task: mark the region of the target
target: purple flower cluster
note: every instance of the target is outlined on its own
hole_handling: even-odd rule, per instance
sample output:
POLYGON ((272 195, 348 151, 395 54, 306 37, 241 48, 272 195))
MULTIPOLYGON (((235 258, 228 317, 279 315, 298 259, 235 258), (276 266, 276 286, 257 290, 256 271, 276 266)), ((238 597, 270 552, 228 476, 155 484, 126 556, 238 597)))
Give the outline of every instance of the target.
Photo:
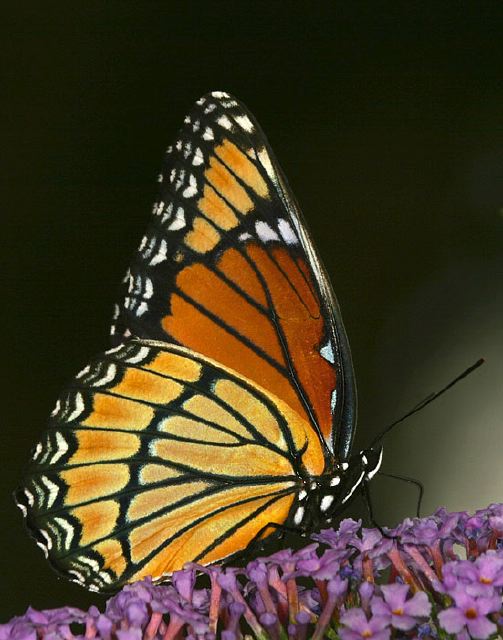
POLYGON ((126 587, 108 601, 104 613, 92 606, 87 613, 71 607, 39 612, 29 608, 26 614, 0 626, 0 640, 71 640, 78 638, 112 640, 212 640, 218 637, 224 640, 258 639, 263 640, 319 640, 323 638, 349 640, 427 639, 432 638, 482 639, 503 636, 503 504, 494 504, 472 516, 464 512, 451 514, 441 508, 431 517, 406 520, 384 537, 379 530, 362 528, 361 523, 348 519, 341 522, 338 530, 328 529, 312 536, 314 542, 299 551, 283 550, 268 557, 255 559, 244 568, 189 566, 175 574, 169 585, 154 585, 147 579, 126 587))

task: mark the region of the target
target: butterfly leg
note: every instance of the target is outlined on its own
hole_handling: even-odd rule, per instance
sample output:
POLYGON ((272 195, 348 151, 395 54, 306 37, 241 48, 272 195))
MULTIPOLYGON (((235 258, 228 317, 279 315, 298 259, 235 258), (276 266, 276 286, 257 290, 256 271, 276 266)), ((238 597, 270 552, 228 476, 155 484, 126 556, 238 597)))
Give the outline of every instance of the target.
POLYGON ((420 513, 423 495, 424 493, 424 488, 423 484, 419 481, 413 478, 405 476, 401 476, 380 472, 378 474, 383 476, 406 482, 413 484, 417 487, 419 493, 417 502, 416 513, 416 517, 421 518, 420 513))
POLYGON ((369 481, 364 481, 362 485, 362 489, 370 521, 374 527, 378 529, 383 537, 388 538, 393 538, 395 537, 388 534, 390 533, 385 532, 383 528, 376 522, 373 509, 369 487, 369 481))

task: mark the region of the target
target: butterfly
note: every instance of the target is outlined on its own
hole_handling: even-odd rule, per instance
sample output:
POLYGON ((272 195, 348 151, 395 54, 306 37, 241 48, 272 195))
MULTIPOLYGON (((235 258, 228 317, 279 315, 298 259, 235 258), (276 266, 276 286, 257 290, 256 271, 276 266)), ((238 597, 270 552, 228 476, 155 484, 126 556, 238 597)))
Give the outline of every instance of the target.
POLYGON ((33 450, 23 486, 15 493, 17 502, 38 545, 58 572, 91 590, 107 592, 149 575, 158 583, 190 561, 205 564, 229 561, 256 540, 272 539, 286 529, 310 531, 327 524, 378 471, 383 453, 380 447, 352 454, 356 417, 356 394, 350 349, 335 296, 292 193, 264 135, 251 112, 226 92, 213 92, 200 98, 186 117, 175 143, 167 149, 151 220, 124 279, 120 303, 115 306, 110 349, 91 360, 69 383, 52 412, 48 429, 33 450))

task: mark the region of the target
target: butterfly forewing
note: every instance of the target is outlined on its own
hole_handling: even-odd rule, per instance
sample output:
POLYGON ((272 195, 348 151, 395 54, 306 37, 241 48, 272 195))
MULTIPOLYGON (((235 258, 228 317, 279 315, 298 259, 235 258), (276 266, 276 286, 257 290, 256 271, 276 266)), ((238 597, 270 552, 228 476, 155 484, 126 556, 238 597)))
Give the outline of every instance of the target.
POLYGON ((112 330, 116 340, 122 340, 124 334, 178 343, 207 356, 244 375, 283 400, 306 419, 339 459, 347 458, 354 429, 354 391, 351 361, 344 330, 333 293, 288 187, 263 133, 247 109, 228 94, 215 92, 200 99, 188 115, 175 143, 167 149, 159 197, 154 206, 153 218, 125 278, 125 296, 116 309, 117 318, 112 330))

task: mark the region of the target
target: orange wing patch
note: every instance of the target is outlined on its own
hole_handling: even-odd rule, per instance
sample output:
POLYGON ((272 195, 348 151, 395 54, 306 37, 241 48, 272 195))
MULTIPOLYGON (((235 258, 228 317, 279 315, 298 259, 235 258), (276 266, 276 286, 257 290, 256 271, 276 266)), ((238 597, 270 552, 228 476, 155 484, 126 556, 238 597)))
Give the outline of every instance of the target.
POLYGON ((266 280, 297 376, 313 410, 323 435, 328 441, 332 429, 331 394, 336 385, 336 375, 334 367, 321 356, 320 351, 324 337, 324 321, 318 302, 313 293, 313 288, 292 258, 284 248, 277 248, 272 252, 276 262, 271 259, 265 249, 257 245, 250 245, 246 250, 266 280))
POLYGON ((80 544, 84 546, 89 544, 99 539, 110 535, 114 530, 119 514, 119 504, 114 500, 107 500, 78 507, 73 509, 70 514, 78 519, 81 525, 80 544))
POLYGON ((266 183, 255 166, 243 152, 233 143, 227 139, 220 145, 215 148, 215 152, 219 157, 231 170, 244 183, 250 188, 259 196, 263 198, 269 197, 269 191, 266 183))
POLYGON ((130 478, 129 469, 126 464, 99 464, 101 465, 86 466, 69 468, 60 472, 60 477, 68 486, 65 502, 66 505, 75 505, 83 502, 87 502, 103 498, 120 491, 126 486, 130 478))
POLYGON ((239 183, 232 173, 213 155, 209 162, 210 166, 205 173, 205 178, 215 189, 220 194, 241 214, 245 215, 254 208, 253 202, 248 195, 246 191, 239 183))
POLYGON ((172 294, 171 299, 171 314, 163 318, 162 325, 165 331, 178 342, 196 352, 204 355, 241 374, 265 388, 284 400, 302 416, 307 417, 303 408, 291 384, 282 373, 255 351, 252 347, 248 346, 193 305, 183 299, 177 294, 172 294), (192 327, 198 327, 195 332, 192 327))
MULTIPOLYGON (((266 524, 284 522, 287 518, 294 500, 294 495, 287 495, 277 500, 261 511, 259 515, 239 528, 211 551, 203 555, 198 561, 204 564, 215 562, 232 554, 238 549, 245 549, 266 524)), ((229 518, 244 519, 249 514, 250 506, 260 508, 267 504, 267 499, 263 498, 249 505, 238 505, 222 515, 215 517, 211 524, 218 530, 218 526, 223 529, 229 528, 229 518)), ((204 535, 204 530, 197 533, 204 535)))
POLYGON ((223 274, 248 296, 263 307, 267 307, 267 299, 264 288, 259 279, 256 273, 245 258, 234 248, 230 248, 221 255, 217 262, 217 266, 221 273, 223 274))
POLYGON ((200 211, 210 220, 221 229, 227 231, 237 226, 239 222, 237 217, 232 210, 220 196, 209 185, 205 185, 203 192, 203 197, 197 203, 200 211))
POLYGON ((126 569, 126 560, 123 554, 122 546, 118 540, 108 538, 98 543, 91 548, 103 558, 103 569, 105 570, 109 569, 114 572, 119 579, 124 573, 126 569))
POLYGON ((128 459, 135 455, 140 448, 140 441, 139 437, 133 434, 114 431, 83 430, 76 432, 77 446, 76 450, 69 460, 70 464, 80 464, 93 463, 113 460, 128 459))
POLYGON ((231 449, 206 442, 203 447, 198 443, 159 439, 151 444, 151 453, 175 464, 188 465, 202 473, 235 478, 251 476, 293 476, 294 472, 290 462, 284 457, 262 446, 251 444, 245 444, 231 449))
POLYGON ((199 216, 194 219, 192 230, 187 233, 184 238, 184 242, 189 248, 198 253, 206 253, 213 249, 217 245, 221 238, 221 237, 217 230, 205 219, 199 216))
POLYGON ((160 351, 152 361, 144 364, 143 368, 186 382, 196 382, 201 377, 202 365, 196 361, 187 358, 178 354, 164 351, 160 351))
MULTIPOLYGON (((239 525, 240 521, 273 499, 275 493, 289 488, 287 483, 260 485, 233 488, 201 498, 194 503, 180 507, 167 514, 134 529, 130 534, 131 555, 134 562, 141 562, 163 545, 163 549, 144 565, 138 573, 131 576, 128 581, 133 581, 144 575, 151 575, 155 577, 178 570, 187 562, 196 558, 216 539, 234 526, 239 525), (201 518, 202 522, 187 527, 201 518), (171 538, 171 543, 164 545, 171 538), (215 512, 224 509, 220 514, 215 512), (186 528, 186 532, 179 535, 186 528)), ((288 514, 286 507, 292 503, 294 497, 290 495, 280 499, 280 508, 267 513, 266 518, 286 518, 288 514)), ((270 519, 263 523, 258 517, 254 522, 256 526, 247 527, 240 540, 244 547, 270 519)), ((236 547, 231 543, 222 547, 221 552, 226 555, 243 547, 236 547)), ((215 560, 224 557, 215 550, 215 560)))
POLYGON ((160 482, 177 477, 181 477, 182 472, 165 465, 148 463, 142 467, 140 473, 140 484, 151 484, 160 482))
POLYGON ((227 432, 199 421, 183 416, 176 415, 165 419, 159 425, 159 431, 163 432, 169 435, 201 442, 202 444, 206 443, 221 444, 238 444, 238 438, 227 432))
MULTIPOLYGON (((93 399, 93 411, 81 424, 87 427, 96 428, 103 428, 133 430, 144 429, 149 425, 153 417, 154 413, 152 408, 143 404, 127 398, 113 396, 101 393, 97 393, 93 399)), ((136 378, 136 373, 140 373, 129 369, 127 373, 133 375, 126 375, 128 380, 125 384, 126 389, 129 387, 132 393, 148 393, 148 389, 143 388, 143 390, 130 383, 132 378, 136 378)), ((117 389, 123 383, 119 383, 115 388, 117 389)))
POLYGON ((162 320, 163 329, 179 343, 214 360, 239 373, 281 399, 306 421, 312 421, 304 402, 306 401, 325 439, 329 441, 332 428, 331 395, 336 386, 336 373, 334 367, 321 356, 320 349, 324 340, 325 322, 308 272, 282 247, 273 248, 270 253, 258 243, 251 242, 246 245, 246 257, 232 248, 223 252, 217 264, 224 274, 249 298, 264 306, 264 313, 249 302, 245 296, 232 289, 214 272, 204 265, 196 264, 186 267, 176 276, 179 289, 198 306, 174 293, 171 297, 171 313, 162 320), (303 391, 304 399, 300 396, 291 374, 292 367, 303 391), (290 359, 286 362, 284 350, 285 346, 290 359), (280 332, 283 337, 283 345, 278 341, 280 332), (272 324, 270 317, 276 318, 276 327, 272 324), (267 290, 261 282, 267 283, 267 290))
POLYGON ((185 498, 193 496, 203 491, 209 487, 211 483, 200 481, 196 481, 153 489, 145 491, 134 497, 131 501, 128 511, 128 519, 135 520, 149 516, 169 505, 175 504, 185 498))
MULTIPOLYGON (((142 400, 157 404, 166 404, 177 398, 182 393, 184 386, 179 383, 148 372, 136 369, 127 369, 119 383, 109 389, 110 391, 127 398, 142 400)), ((122 422, 132 422, 131 410, 135 413, 135 418, 141 417, 140 424, 145 426, 151 421, 147 418, 152 412, 131 404, 129 400, 121 400, 111 397, 106 403, 103 411, 109 414, 114 413, 123 416, 122 422), (116 408, 111 409, 112 401, 116 402, 116 408)), ((94 412, 98 412, 96 401, 101 396, 96 396, 94 412)), ((100 402, 104 402, 103 397, 100 402)))
POLYGON ((181 271, 176 281, 180 290, 210 313, 214 315, 226 325, 233 328, 241 335, 259 347, 273 359, 284 365, 284 359, 275 329, 267 316, 247 301, 244 297, 234 290, 206 266, 199 264, 194 264, 181 271))

